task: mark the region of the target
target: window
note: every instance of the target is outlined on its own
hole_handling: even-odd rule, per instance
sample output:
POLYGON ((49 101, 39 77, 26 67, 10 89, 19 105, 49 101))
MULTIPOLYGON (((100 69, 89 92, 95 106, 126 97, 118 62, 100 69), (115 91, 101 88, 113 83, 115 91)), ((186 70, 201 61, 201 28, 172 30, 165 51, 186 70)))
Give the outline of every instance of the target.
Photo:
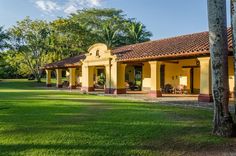
POLYGON ((96 56, 99 56, 99 50, 96 51, 96 56))
POLYGON ((179 78, 180 82, 180 86, 181 85, 187 86, 187 76, 180 76, 179 78))

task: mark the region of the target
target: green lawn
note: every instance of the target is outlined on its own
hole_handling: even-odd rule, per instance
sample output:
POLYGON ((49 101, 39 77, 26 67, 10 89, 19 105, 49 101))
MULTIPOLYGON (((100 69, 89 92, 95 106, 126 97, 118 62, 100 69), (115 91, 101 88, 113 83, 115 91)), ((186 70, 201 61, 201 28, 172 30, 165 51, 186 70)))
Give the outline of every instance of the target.
POLYGON ((123 100, 112 97, 107 97, 91 95, 84 95, 74 92, 50 90, 39 86, 39 84, 25 80, 4 80, 0 82, 0 155, 101 155, 184 155, 199 154, 206 152, 218 153, 230 151, 229 147, 235 146, 235 139, 227 139, 211 136, 211 131, 212 111, 202 109, 168 106, 163 106, 156 104, 138 102, 123 100))

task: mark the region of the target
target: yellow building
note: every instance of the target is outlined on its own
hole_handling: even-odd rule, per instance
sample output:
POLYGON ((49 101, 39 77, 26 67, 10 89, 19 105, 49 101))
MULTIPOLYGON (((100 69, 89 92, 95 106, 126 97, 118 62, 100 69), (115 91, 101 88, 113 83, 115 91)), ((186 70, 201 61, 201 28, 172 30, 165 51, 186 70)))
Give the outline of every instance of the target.
MULTIPOLYGON (((47 75, 47 86, 51 86, 51 71, 56 69, 57 81, 57 87, 62 87, 62 71, 66 69, 68 77, 69 88, 74 89, 79 86, 82 91, 89 92, 93 91, 97 89, 102 90, 107 94, 125 94, 128 89, 133 90, 141 90, 150 94, 150 96, 159 97, 164 93, 173 94, 199 94, 199 101, 206 102, 212 101, 211 80, 211 71, 209 47, 209 36, 207 32, 193 34, 153 41, 121 47, 114 49, 110 49, 104 44, 99 43, 92 46, 88 49, 88 53, 46 65, 45 67, 47 75)), ((232 46, 229 46, 229 83, 230 92, 233 93, 234 83, 234 77, 232 51, 232 46)), ((228 43, 232 44, 231 36, 228 43)))

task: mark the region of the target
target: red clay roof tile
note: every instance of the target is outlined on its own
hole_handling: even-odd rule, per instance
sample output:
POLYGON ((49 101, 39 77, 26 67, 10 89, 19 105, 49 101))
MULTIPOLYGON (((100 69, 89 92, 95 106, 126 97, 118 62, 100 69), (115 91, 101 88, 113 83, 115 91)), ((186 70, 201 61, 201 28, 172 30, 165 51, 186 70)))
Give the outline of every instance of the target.
MULTIPOLYGON (((147 42, 131 45, 120 47, 113 50, 112 51, 113 54, 117 55, 119 61, 136 61, 160 59, 166 59, 170 58, 172 59, 184 57, 197 57, 207 55, 209 55, 209 32, 202 32, 188 35, 178 36, 176 37, 147 42)), ((65 59, 58 62, 52 63, 45 66, 45 68, 60 68, 72 66, 76 66, 81 60, 85 59, 85 54, 81 54, 81 55, 65 59)), ((228 29, 228 40, 229 50, 232 50, 232 34, 231 29, 228 29)))
POLYGON ((72 67, 78 65, 78 64, 81 60, 85 59, 86 56, 84 55, 86 54, 82 54, 74 57, 64 59, 60 61, 48 64, 45 66, 46 69, 55 68, 72 67))
MULTIPOLYGON (((181 57, 200 56, 208 54, 209 56, 209 33, 207 32, 200 32, 202 33, 197 33, 188 35, 178 36, 176 37, 159 40, 146 42, 122 47, 114 49, 112 52, 118 56, 118 60, 121 61, 134 61, 138 60, 159 59, 181 57)), ((229 49, 233 48, 232 47, 232 36, 231 29, 228 29, 228 37, 229 49)))

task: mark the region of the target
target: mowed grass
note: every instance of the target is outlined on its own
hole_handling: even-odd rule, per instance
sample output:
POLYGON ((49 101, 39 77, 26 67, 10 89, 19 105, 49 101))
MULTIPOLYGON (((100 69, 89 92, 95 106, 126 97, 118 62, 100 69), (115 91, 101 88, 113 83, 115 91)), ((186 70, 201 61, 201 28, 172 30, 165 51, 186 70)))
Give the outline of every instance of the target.
POLYGON ((85 95, 75 92, 51 90, 43 88, 44 84, 39 84, 25 80, 2 80, 0 83, 0 155, 93 155, 180 155, 203 154, 210 151, 212 153, 227 152, 234 146, 235 140, 217 137, 211 135, 211 131, 212 111, 202 109, 168 106, 159 105, 159 104, 130 101, 117 98, 91 95, 85 95))

